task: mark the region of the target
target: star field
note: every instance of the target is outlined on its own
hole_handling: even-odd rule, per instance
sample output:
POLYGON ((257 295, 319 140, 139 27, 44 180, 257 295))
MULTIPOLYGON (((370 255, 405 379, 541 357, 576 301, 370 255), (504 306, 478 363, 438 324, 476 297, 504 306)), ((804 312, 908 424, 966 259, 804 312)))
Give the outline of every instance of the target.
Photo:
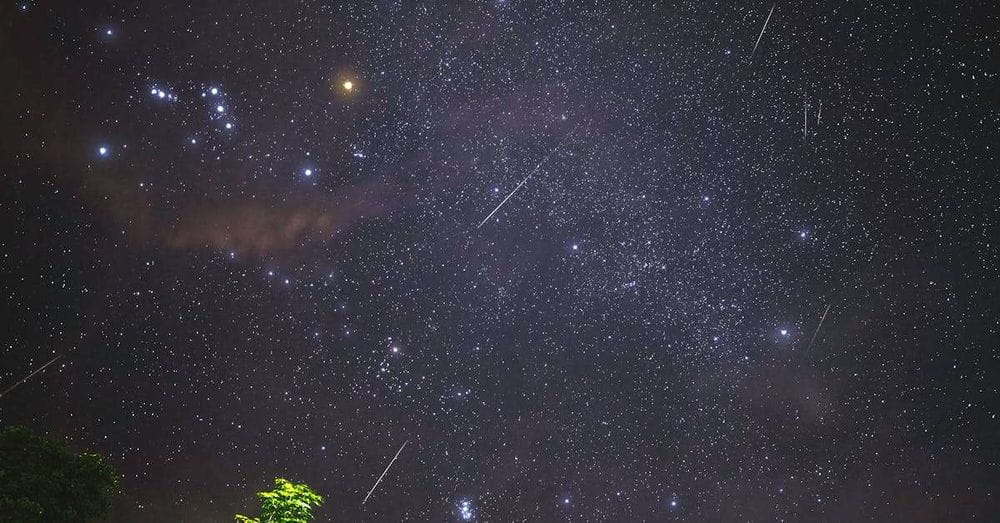
POLYGON ((253 494, 279 476, 307 483, 327 499, 318 521, 988 521, 997 506, 1000 267, 997 191, 997 13, 983 6, 930 4, 557 2, 304 2, 15 2, 0 7, 5 120, 0 135, 3 317, 0 386, 10 385, 59 354, 59 361, 0 399, 0 425, 23 424, 102 453, 124 474, 112 521, 225 521, 253 506, 253 494), (361 501, 400 448, 369 500, 361 501))

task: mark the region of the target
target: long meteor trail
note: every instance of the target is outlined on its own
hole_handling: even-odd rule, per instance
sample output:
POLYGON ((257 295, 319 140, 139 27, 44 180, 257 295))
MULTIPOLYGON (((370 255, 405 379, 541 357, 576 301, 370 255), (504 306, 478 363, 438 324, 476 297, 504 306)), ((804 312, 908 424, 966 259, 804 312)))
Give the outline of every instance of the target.
POLYGON ((766 19, 753 49, 750 59, 752 60, 755 54, 757 47, 758 47, 770 19, 776 6, 776 2, 772 7, 766 19))
POLYGON ((379 484, 382 480, 389 469, 396 460, 400 454, 407 444, 409 440, 406 440, 389 463, 365 497, 362 504, 366 503, 369 498, 372 494, 375 489, 379 484))
POLYGON ((826 307, 818 325, 806 350, 807 354, 814 343, 820 329, 830 308, 831 304, 828 304, 826 307))
POLYGON ((9 387, 2 392, 0 392, 0 397, 2 397, 16 388, 34 376, 42 371, 50 365, 59 359, 64 355, 61 354, 56 356, 46 363, 34 371, 24 378, 9 387))
POLYGON ((490 220, 509 199, 531 178, 552 155, 556 151, 564 144, 573 133, 579 125, 573 127, 562 141, 554 147, 516 187, 479 223, 477 229, 481 228, 486 222, 490 220))

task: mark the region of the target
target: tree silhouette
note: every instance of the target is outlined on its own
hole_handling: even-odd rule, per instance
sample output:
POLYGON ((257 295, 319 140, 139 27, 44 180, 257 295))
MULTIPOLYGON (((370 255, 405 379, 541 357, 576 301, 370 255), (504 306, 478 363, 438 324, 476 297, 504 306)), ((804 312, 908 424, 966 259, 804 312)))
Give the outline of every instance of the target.
POLYGON ((323 503, 323 498, 315 492, 306 484, 296 484, 282 478, 276 478, 274 490, 256 493, 261 504, 260 517, 253 518, 237 514, 235 518, 238 523, 306 523, 313 518, 312 511, 323 503))
POLYGON ((103 517, 109 512, 111 496, 118 491, 118 474, 97 454, 75 452, 62 441, 37 435, 25 427, 9 427, 0 432, 0 522, 39 523, 83 522, 103 517))

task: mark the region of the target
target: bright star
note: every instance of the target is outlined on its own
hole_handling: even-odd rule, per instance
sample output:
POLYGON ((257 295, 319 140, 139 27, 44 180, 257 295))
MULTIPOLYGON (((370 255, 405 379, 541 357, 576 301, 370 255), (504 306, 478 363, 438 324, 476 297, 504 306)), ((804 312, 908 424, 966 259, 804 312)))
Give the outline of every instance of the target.
POLYGON ((788 330, 786 329, 782 329, 779 331, 782 336, 787 336, 788 334, 788 330))
POLYGON ((311 176, 313 173, 312 169, 308 169, 308 168, 304 170, 305 177, 306 176, 311 176))
POLYGON ((102 146, 100 147, 99 147, 98 151, 101 156, 106 156, 108 152, 108 150, 106 147, 102 146))
POLYGON ((342 85, 344 89, 349 91, 353 89, 353 82, 348 80, 349 81, 344 81, 342 85))
POLYGON ((227 129, 232 129, 234 124, 226 122, 225 127, 227 129))
POLYGON ((218 93, 218 89, 214 87, 210 89, 210 91, 212 95, 217 95, 218 93))
POLYGON ((225 110, 224 106, 220 105, 219 104, 216 108, 216 111, 219 113, 223 113, 225 110))

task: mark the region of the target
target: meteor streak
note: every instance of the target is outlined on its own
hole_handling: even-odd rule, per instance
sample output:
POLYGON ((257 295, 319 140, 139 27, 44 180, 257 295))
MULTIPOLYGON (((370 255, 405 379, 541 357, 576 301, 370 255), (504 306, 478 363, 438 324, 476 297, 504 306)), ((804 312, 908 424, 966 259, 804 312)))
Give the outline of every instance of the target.
POLYGON ((34 376, 59 359, 64 355, 61 354, 56 356, 40 367, 21 380, 12 385, 0 393, 0 397, 2 397, 34 376))
POLYGON ((828 304, 826 307, 818 325, 806 350, 807 354, 814 343, 820 329, 830 308, 831 304, 828 304))
POLYGON ((366 503, 369 498, 375 489, 382 480, 387 472, 391 466, 396 460, 404 448, 407 444, 409 440, 406 440, 389 463, 365 497, 362 504, 366 503))
POLYGON ((579 124, 576 125, 564 138, 560 143, 556 145, 514 189, 478 224, 477 229, 481 228, 491 217, 495 215, 504 204, 531 178, 551 156, 556 151, 565 144, 569 137, 575 131, 579 124))
POLYGON ((776 6, 776 2, 772 7, 765 21, 759 36, 752 51, 750 59, 752 60, 756 50, 760 42, 765 31, 772 14, 776 6))

